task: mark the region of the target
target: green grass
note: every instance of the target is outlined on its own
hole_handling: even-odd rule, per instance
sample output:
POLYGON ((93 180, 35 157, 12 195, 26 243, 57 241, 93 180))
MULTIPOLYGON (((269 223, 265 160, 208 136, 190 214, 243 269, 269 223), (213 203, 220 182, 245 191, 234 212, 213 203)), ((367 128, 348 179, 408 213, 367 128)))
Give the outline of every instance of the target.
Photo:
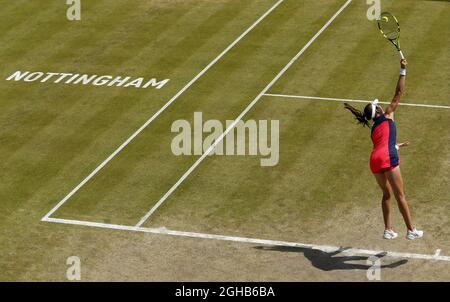
MULTIPOLYGON (((64 280, 65 258, 79 254, 89 266, 87 273, 91 280, 110 279, 106 274, 125 254, 125 245, 133 249, 128 256, 145 265, 152 261, 143 251, 159 248, 147 243, 150 234, 133 234, 40 222, 41 218, 193 77, 276 2, 267 0, 180 1, 96 0, 83 2, 81 22, 68 22, 65 17, 66 4, 53 0, 44 6, 32 1, 0 1, 0 66, 0 247, 0 280, 64 280), (3 79, 18 70, 89 73, 170 78, 170 83, 160 90, 146 90, 43 83, 8 82, 3 79)), ((371 144, 368 130, 356 126, 340 103, 263 97, 244 119, 280 119, 280 163, 274 167, 259 167, 259 157, 217 156, 207 158, 146 222, 144 226, 321 244, 425 253, 429 254, 440 248, 445 256, 450 254, 449 185, 450 117, 448 109, 400 107, 396 116, 400 141, 409 140, 413 143, 400 154, 407 195, 417 225, 426 229, 426 238, 413 244, 401 239, 393 243, 380 240, 382 221, 379 205, 380 193, 368 168, 371 144)), ((177 119, 193 120, 193 112, 202 111, 205 119, 235 119, 244 109, 338 9, 345 1, 304 1, 286 0, 228 53, 52 216, 56 217, 130 225, 134 225, 199 157, 195 156, 176 157, 172 154, 170 125, 177 119)), ((389 100, 392 96, 398 71, 398 55, 365 17, 367 6, 364 1, 354 1, 271 89, 270 93, 343 98, 389 100)), ((406 1, 386 2, 384 9, 396 14, 402 26, 402 45, 410 63, 404 102, 450 106, 450 77, 449 2, 406 1)), ((426 280, 450 280, 444 263, 433 273, 416 271, 417 277, 426 280)), ((196 281, 195 268, 186 267, 173 278, 196 281)), ((146 274, 130 271, 121 278, 128 280, 145 279, 146 274)), ((398 211, 394 210, 395 225, 403 234, 403 226, 398 211)))

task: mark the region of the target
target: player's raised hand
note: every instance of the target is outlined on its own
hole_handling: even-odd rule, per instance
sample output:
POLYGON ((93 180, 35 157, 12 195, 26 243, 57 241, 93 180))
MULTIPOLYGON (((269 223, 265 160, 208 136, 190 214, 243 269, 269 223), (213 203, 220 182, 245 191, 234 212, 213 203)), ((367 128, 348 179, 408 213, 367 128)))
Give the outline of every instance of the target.
POLYGON ((400 63, 401 67, 401 68, 405 69, 408 64, 407 60, 405 59, 401 59, 400 63))

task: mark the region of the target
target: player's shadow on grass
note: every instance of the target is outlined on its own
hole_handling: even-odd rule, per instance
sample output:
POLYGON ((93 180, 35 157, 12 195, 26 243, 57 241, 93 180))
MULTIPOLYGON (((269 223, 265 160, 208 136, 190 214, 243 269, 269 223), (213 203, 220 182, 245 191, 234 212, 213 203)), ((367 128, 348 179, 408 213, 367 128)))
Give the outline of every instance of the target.
MULTIPOLYGON (((367 262, 371 257, 369 256, 336 256, 349 248, 341 248, 333 252, 325 252, 317 249, 296 247, 280 246, 257 246, 256 249, 268 251, 289 252, 303 253, 306 258, 310 261, 313 266, 324 271, 341 270, 367 270, 374 265, 367 262), (359 261, 362 263, 349 263, 359 261)), ((395 268, 405 264, 409 261, 404 259, 399 261, 384 265, 380 265, 380 268, 395 268)), ((373 256, 380 258, 386 256, 386 253, 381 253, 373 256)))

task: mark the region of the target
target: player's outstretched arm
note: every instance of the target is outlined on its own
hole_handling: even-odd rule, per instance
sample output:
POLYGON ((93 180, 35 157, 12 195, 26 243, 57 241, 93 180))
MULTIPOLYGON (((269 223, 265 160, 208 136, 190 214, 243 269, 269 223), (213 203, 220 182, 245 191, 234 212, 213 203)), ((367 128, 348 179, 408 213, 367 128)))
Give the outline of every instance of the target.
POLYGON ((407 142, 399 143, 398 146, 399 148, 406 147, 410 145, 410 142, 409 141, 405 141, 407 142))
POLYGON ((385 114, 388 115, 392 114, 396 109, 404 92, 405 87, 406 75, 406 67, 408 63, 404 58, 400 62, 401 67, 399 79, 397 83, 395 94, 391 103, 385 110, 385 114))

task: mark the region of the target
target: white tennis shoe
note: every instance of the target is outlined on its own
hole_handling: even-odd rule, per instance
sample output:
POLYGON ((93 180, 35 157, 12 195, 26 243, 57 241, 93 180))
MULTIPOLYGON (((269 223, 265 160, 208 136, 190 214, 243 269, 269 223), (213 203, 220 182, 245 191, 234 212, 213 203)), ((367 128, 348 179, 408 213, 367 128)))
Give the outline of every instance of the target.
POLYGON ((398 237, 398 234, 392 230, 385 230, 383 236, 384 239, 388 239, 389 240, 394 239, 398 237))
POLYGON ((408 240, 412 240, 417 239, 423 237, 423 231, 419 230, 418 231, 415 227, 413 230, 413 231, 408 230, 407 233, 406 237, 408 240))

